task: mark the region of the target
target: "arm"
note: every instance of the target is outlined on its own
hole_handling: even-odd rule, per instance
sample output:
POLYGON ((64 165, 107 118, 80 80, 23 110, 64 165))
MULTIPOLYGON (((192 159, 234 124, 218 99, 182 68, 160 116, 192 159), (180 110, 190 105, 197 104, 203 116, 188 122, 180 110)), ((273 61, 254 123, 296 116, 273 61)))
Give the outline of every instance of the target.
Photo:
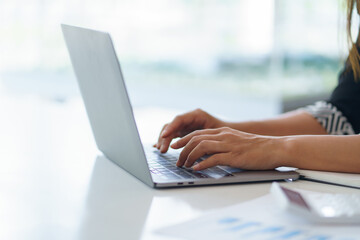
POLYGON ((356 173, 360 173, 360 135, 344 136, 327 136, 289 136, 279 140, 283 143, 278 146, 284 150, 279 150, 283 160, 281 165, 291 166, 304 169, 318 170, 342 172, 356 173))
POLYGON ((360 135, 345 136, 313 135, 285 136, 280 137, 266 136, 247 133, 225 127, 224 128, 200 130, 194 132, 180 139, 171 146, 174 148, 180 148, 184 147, 180 155, 177 165, 182 166, 191 167, 198 158, 205 155, 211 155, 210 157, 194 166, 194 170, 200 170, 217 165, 224 165, 252 170, 261 170, 272 169, 282 166, 287 166, 315 170, 360 173, 360 135))
POLYGON ((265 135, 274 136, 297 135, 314 134, 312 135, 324 134, 328 134, 325 130, 315 118, 308 113, 302 110, 298 110, 280 115, 277 118, 259 121, 253 121, 234 123, 225 123, 224 126, 250 133, 265 135))

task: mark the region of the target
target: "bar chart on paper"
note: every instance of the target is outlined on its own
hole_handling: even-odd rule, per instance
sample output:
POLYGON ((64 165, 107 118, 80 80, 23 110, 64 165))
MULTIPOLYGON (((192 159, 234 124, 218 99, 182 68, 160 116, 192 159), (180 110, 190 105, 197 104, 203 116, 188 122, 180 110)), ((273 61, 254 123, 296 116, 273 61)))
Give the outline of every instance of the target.
POLYGON ((247 203, 242 204, 222 210, 217 211, 190 221, 173 226, 168 227, 160 230, 158 233, 180 237, 187 239, 235 239, 258 240, 338 240, 360 240, 360 227, 351 225, 324 225, 316 226, 295 217, 286 215, 274 206, 272 201, 271 196, 265 196, 247 203))
POLYGON ((351 236, 343 235, 336 236, 332 234, 329 234, 325 231, 317 231, 313 229, 292 227, 283 225, 263 223, 261 222, 244 220, 232 217, 227 217, 225 218, 221 218, 206 228, 208 232, 211 228, 212 234, 216 239, 215 235, 216 236, 222 239, 231 239, 235 238, 240 239, 248 239, 250 240, 255 239, 284 240, 295 240, 299 239, 314 240, 320 240, 341 239, 354 240, 360 238, 352 238, 351 236))

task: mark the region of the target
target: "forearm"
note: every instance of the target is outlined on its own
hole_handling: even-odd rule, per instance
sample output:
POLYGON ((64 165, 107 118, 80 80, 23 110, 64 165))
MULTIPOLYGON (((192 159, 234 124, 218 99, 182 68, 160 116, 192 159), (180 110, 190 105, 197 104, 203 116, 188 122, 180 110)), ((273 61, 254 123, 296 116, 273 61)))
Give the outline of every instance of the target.
POLYGON ((303 169, 330 171, 343 172, 360 173, 360 135, 344 136, 319 136, 313 135, 311 136, 291 136, 278 138, 279 142, 277 152, 279 164, 303 169))
POLYGON ((233 123, 235 122, 230 122, 224 123, 225 126, 245 132, 264 135, 275 136, 300 135, 307 135, 309 134, 314 135, 323 134, 327 134, 326 130, 323 128, 317 120, 305 111, 299 110, 287 113, 278 116, 277 118, 259 121, 252 121, 233 123))

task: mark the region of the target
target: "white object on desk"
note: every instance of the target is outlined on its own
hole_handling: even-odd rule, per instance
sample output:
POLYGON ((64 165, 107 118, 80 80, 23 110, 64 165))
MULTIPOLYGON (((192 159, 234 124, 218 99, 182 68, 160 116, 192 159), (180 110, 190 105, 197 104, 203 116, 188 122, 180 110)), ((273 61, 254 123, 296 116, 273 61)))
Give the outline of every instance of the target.
POLYGON ((360 223, 360 194, 333 194, 317 193, 303 194, 297 191, 291 190, 280 185, 276 182, 274 182, 271 188, 271 192, 278 201, 279 205, 285 210, 304 217, 311 222, 336 223, 342 224, 351 223, 360 223))

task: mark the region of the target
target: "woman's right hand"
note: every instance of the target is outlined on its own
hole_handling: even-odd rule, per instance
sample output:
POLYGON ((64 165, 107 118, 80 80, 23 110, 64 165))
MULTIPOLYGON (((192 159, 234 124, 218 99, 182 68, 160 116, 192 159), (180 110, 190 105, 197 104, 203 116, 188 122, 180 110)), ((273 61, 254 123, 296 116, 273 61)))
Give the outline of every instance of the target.
POLYGON ((181 115, 176 116, 172 122, 165 124, 159 135, 158 142, 153 146, 160 150, 163 153, 167 152, 170 144, 173 139, 178 137, 182 137, 196 130, 206 129, 213 128, 217 128, 225 126, 224 122, 212 116, 206 112, 200 109, 195 110, 181 115))

